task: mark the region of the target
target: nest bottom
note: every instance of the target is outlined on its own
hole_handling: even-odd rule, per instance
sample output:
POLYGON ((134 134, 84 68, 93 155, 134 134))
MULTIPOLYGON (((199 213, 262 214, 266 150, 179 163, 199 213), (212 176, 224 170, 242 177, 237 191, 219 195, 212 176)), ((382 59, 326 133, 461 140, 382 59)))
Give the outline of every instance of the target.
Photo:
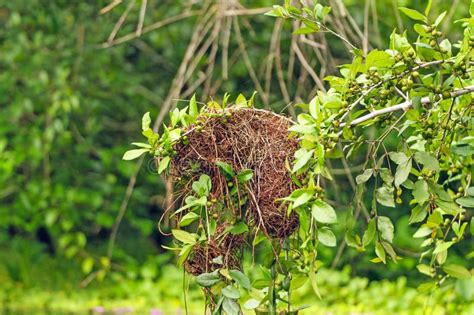
POLYGON ((220 226, 209 242, 203 245, 199 244, 194 247, 184 265, 185 269, 187 272, 196 276, 204 273, 208 273, 220 268, 233 269, 240 269, 240 254, 244 241, 243 236, 241 235, 224 234, 225 226, 220 226), (216 260, 219 256, 222 258, 221 263, 216 260))

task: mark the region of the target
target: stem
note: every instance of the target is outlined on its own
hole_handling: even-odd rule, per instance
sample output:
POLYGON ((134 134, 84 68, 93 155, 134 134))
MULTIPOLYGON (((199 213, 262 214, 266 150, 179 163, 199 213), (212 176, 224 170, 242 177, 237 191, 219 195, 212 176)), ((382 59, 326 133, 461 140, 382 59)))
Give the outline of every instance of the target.
MULTIPOLYGON (((290 286, 288 287, 287 296, 288 303, 287 304, 287 313, 290 314, 291 308, 291 273, 289 270, 287 276, 290 281, 290 286)), ((289 238, 286 238, 285 241, 286 242, 285 257, 286 261, 288 261, 289 257, 289 238)))
POLYGON ((275 284, 276 274, 275 263, 273 263, 271 267, 271 272, 272 282, 271 286, 270 299, 269 312, 271 315, 275 315, 277 314, 276 309, 276 303, 275 284))
POLYGON ((185 309, 185 314, 188 315, 187 295, 186 284, 186 273, 184 267, 183 270, 183 293, 185 309))

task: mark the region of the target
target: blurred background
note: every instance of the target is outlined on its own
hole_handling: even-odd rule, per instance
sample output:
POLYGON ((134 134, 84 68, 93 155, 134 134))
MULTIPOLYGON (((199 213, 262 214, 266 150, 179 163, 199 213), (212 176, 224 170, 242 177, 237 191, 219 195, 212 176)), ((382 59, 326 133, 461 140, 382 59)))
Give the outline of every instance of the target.
MULTIPOLYGON (((130 143, 141 138, 141 116, 149 110, 157 125, 165 124, 168 110, 181 106, 195 93, 200 101, 221 100, 226 91, 235 98, 240 92, 248 97, 257 90, 257 106, 294 116, 299 102, 307 102, 324 86, 324 77, 337 73, 337 66, 351 61, 350 48, 332 34, 291 35, 299 24, 262 15, 273 5, 283 1, 263 0, 193 1, 141 0, 75 1, 18 0, 0 3, 0 314, 79 314, 90 313, 184 314, 183 271, 176 267, 174 254, 161 248, 171 240, 158 232, 157 224, 164 210, 172 204, 173 186, 158 174, 152 159, 148 157, 138 163, 120 160, 130 143)), ((322 299, 317 298, 308 283, 295 292, 299 305, 310 305, 309 314, 358 314, 421 314, 428 309, 434 314, 459 314, 473 309, 474 287, 472 280, 460 280, 430 296, 414 289, 427 278, 416 270, 420 249, 411 237, 415 229, 408 228, 409 206, 403 202, 397 209, 384 212, 396 223, 395 248, 403 259, 397 264, 382 265, 371 263, 374 253, 359 253, 343 245, 344 225, 340 224, 337 248, 321 248, 320 258, 326 265, 318 277, 322 299)), ((363 50, 388 47, 390 33, 407 31, 415 38, 411 22, 396 9, 401 6, 424 10, 428 0, 328 0, 321 2, 333 8, 327 25, 363 50)), ((337 186, 327 183, 327 196, 339 205, 337 209, 343 219, 354 193, 354 177, 360 172, 365 152, 355 154, 350 165, 353 174, 346 174, 339 165, 333 165, 337 186)), ((453 22, 467 14, 470 0, 432 0, 432 17, 447 11, 443 33, 453 41, 461 37, 461 26, 453 22)), ((202 314, 204 297, 191 281, 186 296, 191 314, 202 314)), ((467 248, 452 251, 462 265, 467 248)), ((165 217, 161 225, 164 232, 171 229, 165 217)))

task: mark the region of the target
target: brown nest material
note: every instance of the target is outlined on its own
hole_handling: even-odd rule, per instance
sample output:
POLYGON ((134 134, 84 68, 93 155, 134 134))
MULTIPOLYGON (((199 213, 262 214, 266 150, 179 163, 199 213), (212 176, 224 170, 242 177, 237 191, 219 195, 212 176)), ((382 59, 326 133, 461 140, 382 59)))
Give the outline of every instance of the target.
MULTIPOLYGON (((268 111, 256 109, 231 107, 223 111, 209 111, 199 116, 196 124, 191 126, 186 131, 188 144, 180 143, 175 146, 176 154, 172 161, 172 175, 193 181, 202 173, 209 175, 212 181, 211 197, 226 201, 228 190, 226 179, 216 165, 216 161, 223 161, 232 166, 236 173, 244 169, 251 169, 254 175, 251 181, 244 187, 239 187, 240 191, 246 193, 249 201, 249 206, 245 216, 248 224, 262 230, 266 234, 272 237, 282 239, 293 233, 298 226, 298 216, 294 212, 288 217, 286 210, 277 199, 289 196, 295 188, 289 173, 285 166, 286 159, 291 161, 298 146, 297 140, 289 136, 290 119, 268 111)), ((238 216, 242 213, 233 213, 238 216)))
POLYGON ((230 224, 224 224, 217 227, 216 231, 209 241, 203 245, 200 244, 195 246, 191 252, 184 265, 185 269, 187 272, 196 276, 204 273, 208 273, 220 268, 235 269, 240 269, 240 254, 244 241, 243 235, 233 235, 224 231, 230 224), (222 263, 216 262, 216 260, 220 255, 222 258, 222 263))

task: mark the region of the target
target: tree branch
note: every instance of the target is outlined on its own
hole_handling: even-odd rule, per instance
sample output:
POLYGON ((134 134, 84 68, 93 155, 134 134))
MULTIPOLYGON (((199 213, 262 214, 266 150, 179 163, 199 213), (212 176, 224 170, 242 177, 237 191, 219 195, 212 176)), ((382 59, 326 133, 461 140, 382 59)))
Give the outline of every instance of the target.
MULTIPOLYGON (((413 106, 413 102, 411 99, 406 101, 399 104, 377 110, 374 111, 366 115, 360 117, 356 119, 349 123, 350 126, 354 126, 376 117, 382 115, 400 110, 407 110, 413 106)), ((472 85, 467 87, 458 89, 451 93, 451 97, 454 98, 464 94, 470 93, 474 93, 474 85, 472 85)), ((419 101, 423 104, 427 104, 431 103, 430 97, 424 97, 419 101)), ((347 125, 347 123, 343 123, 339 126, 343 127, 347 125)))

